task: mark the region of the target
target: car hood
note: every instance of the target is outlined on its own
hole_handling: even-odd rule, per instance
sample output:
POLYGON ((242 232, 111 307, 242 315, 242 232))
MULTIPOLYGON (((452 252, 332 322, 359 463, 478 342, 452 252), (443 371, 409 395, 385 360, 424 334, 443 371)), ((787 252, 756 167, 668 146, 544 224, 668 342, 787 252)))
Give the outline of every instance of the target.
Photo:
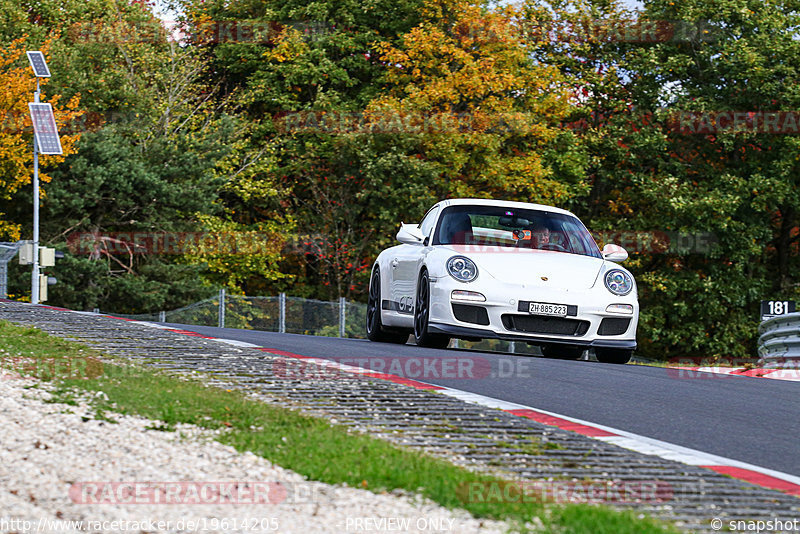
POLYGON ((454 251, 470 258, 477 264, 479 272, 487 274, 500 281, 510 283, 518 283, 526 286, 561 287, 572 289, 588 289, 593 287, 604 264, 603 259, 587 256, 551 251, 523 249, 498 249, 498 251, 483 252, 465 251, 454 251))

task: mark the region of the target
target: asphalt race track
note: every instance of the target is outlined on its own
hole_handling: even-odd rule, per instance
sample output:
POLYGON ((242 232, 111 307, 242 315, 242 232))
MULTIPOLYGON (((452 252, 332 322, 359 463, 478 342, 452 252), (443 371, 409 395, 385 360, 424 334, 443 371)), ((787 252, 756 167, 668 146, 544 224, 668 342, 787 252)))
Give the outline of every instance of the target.
POLYGON ((387 359, 459 357, 470 365, 470 372, 456 378, 437 378, 433 372, 410 377, 421 381, 454 388, 569 416, 794 475, 800 476, 800 436, 798 418, 800 411, 800 383, 780 380, 730 376, 706 373, 686 373, 678 370, 637 365, 617 365, 452 349, 440 350, 348 339, 186 325, 166 324, 205 335, 242 341, 306 356, 336 360, 349 365, 359 365, 354 359, 371 358, 369 368, 387 359))

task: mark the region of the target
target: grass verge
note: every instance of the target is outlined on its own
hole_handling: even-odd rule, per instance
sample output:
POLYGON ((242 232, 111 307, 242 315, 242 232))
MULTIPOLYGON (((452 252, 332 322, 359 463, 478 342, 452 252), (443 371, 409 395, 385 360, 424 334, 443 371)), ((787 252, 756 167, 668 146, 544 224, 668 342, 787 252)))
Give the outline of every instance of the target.
POLYGON ((250 451, 313 480, 364 488, 377 492, 399 489, 420 494, 448 508, 462 508, 477 517, 508 520, 521 526, 537 517, 544 523, 543 532, 575 534, 612 532, 618 534, 677 533, 672 526, 630 511, 618 511, 607 507, 581 504, 561 506, 512 493, 512 498, 486 498, 487 492, 469 493, 468 487, 504 487, 508 484, 496 477, 477 474, 439 459, 362 434, 350 432, 344 427, 330 424, 327 420, 304 415, 292 410, 256 401, 239 392, 205 386, 200 380, 175 376, 106 357, 80 344, 49 336, 33 328, 22 328, 0 321, 0 366, 19 374, 54 381, 54 401, 72 403, 77 395, 102 391, 106 395, 91 395, 98 414, 107 421, 110 413, 136 415, 159 421, 153 429, 169 430, 179 423, 193 424, 206 429, 222 429, 216 439, 241 451, 250 451))

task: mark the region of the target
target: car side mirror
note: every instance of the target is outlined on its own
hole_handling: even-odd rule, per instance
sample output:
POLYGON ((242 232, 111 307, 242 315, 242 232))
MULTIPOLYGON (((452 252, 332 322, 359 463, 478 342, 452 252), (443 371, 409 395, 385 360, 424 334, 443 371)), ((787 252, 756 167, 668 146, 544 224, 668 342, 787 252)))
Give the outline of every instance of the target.
POLYGON ((619 263, 620 262, 624 262, 629 256, 627 251, 622 247, 618 245, 609 243, 604 246, 602 250, 602 254, 604 259, 610 261, 619 263))
POLYGON ((395 238, 402 243, 412 245, 422 245, 425 238, 418 225, 401 223, 401 226, 395 238))

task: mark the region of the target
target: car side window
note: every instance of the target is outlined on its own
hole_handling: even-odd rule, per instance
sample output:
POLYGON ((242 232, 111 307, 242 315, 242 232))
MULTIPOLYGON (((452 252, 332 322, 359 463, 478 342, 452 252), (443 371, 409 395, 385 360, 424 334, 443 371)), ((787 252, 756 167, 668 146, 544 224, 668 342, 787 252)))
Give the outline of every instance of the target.
POLYGON ((419 225, 420 229, 425 237, 429 237, 433 228, 439 209, 436 205, 435 207, 431 208, 423 218, 419 225))

